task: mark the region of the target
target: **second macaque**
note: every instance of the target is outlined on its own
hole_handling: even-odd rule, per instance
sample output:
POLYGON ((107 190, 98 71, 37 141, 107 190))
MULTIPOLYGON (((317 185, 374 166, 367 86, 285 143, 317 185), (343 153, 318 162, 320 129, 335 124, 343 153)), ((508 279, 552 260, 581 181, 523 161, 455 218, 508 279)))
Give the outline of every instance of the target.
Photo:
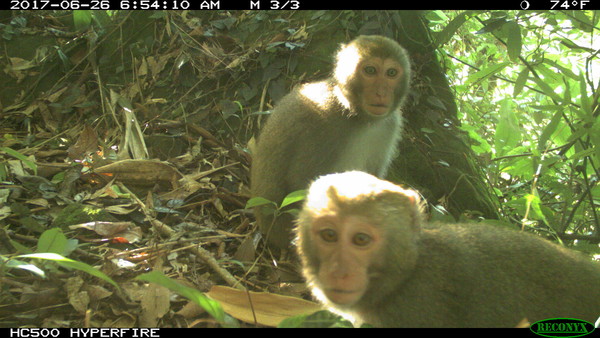
MULTIPOLYGON (((408 55, 400 45, 391 39, 380 36, 361 36, 342 46, 337 54, 334 72, 330 78, 320 82, 304 84, 287 95, 277 104, 260 133, 254 150, 251 171, 252 197, 261 197, 279 204, 288 193, 307 188, 309 183, 319 175, 350 170, 361 170, 382 177, 386 174, 389 165, 395 154, 403 122, 401 107, 409 89, 410 69, 408 55)), ((263 208, 255 208, 257 222, 268 243, 277 248, 286 248, 291 244, 293 216, 285 213, 276 219, 263 208)))
POLYGON ((571 250, 563 248, 537 236, 483 224, 428 224, 424 222, 419 197, 416 193, 365 173, 355 171, 323 176, 312 184, 299 219, 297 231, 298 252, 303 264, 303 272, 314 295, 333 311, 378 327, 516 327, 524 318, 530 322, 557 317, 582 319, 593 323, 600 315, 600 264, 571 250))

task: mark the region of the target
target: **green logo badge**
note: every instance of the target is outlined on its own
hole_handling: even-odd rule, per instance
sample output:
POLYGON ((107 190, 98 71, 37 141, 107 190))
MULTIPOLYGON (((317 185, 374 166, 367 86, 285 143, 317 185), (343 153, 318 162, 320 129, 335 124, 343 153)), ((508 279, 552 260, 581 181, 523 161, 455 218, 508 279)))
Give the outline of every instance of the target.
POLYGON ((549 319, 541 320, 534 323, 530 326, 531 331, 541 336, 550 337, 580 337, 589 334, 594 331, 595 328, 593 324, 583 320, 571 318, 553 318, 549 319))

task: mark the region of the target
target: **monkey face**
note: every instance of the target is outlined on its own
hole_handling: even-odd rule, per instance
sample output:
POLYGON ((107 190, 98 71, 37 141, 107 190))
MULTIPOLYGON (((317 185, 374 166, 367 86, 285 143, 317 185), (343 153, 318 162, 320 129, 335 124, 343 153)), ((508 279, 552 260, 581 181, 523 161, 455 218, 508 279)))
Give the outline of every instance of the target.
POLYGON ((362 92, 357 95, 360 99, 360 107, 369 114, 375 116, 381 116, 386 115, 395 108, 397 103, 395 99, 397 95, 397 91, 400 86, 400 82, 404 74, 404 70, 400 64, 392 59, 384 59, 376 57, 366 59, 360 63, 357 68, 357 76, 354 80, 361 84, 359 87, 362 92))
POLYGON ((381 246, 382 238, 380 230, 362 217, 349 215, 343 218, 332 216, 326 216, 315 219, 311 229, 311 233, 318 256, 322 258, 318 273, 318 286, 328 301, 341 306, 351 306, 361 299, 368 287, 369 282, 368 269, 372 259, 381 246))

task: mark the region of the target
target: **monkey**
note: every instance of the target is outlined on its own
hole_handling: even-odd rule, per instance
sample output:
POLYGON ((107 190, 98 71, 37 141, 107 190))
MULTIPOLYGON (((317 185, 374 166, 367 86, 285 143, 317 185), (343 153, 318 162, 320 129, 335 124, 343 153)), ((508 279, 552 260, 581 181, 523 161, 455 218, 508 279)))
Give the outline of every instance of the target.
MULTIPOLYGON (((252 197, 262 197, 279 204, 288 193, 307 188, 309 183, 319 175, 350 170, 361 170, 381 177, 385 176, 392 159, 396 154, 397 144, 400 139, 403 121, 401 107, 409 90, 410 66, 408 53, 394 40, 380 36, 361 36, 342 46, 337 53, 333 74, 324 81, 305 84, 287 94, 276 105, 259 134, 253 153, 250 178, 252 197)), ((256 207, 255 212, 257 223, 269 246, 281 249, 288 249, 292 239, 292 215, 285 213, 275 219, 264 208, 256 207)))
POLYGON ((418 193, 363 172, 351 171, 321 176, 310 185, 295 229, 297 248, 307 283, 313 295, 329 309, 352 319, 358 323, 367 323, 376 327, 515 327, 525 318, 531 323, 539 320, 560 317, 581 319, 593 323, 600 315, 600 264, 577 252, 560 246, 536 235, 488 224, 443 224, 425 221, 421 200, 418 193))

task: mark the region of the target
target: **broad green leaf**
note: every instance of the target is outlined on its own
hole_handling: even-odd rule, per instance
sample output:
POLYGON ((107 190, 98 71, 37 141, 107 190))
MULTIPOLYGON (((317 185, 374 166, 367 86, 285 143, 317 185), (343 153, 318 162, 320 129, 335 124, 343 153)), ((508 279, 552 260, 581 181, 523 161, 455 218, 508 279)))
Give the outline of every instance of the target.
POLYGON ((544 59, 544 61, 543 62, 556 68, 559 70, 561 75, 565 75, 574 80, 579 80, 579 76, 578 76, 570 69, 564 66, 553 60, 549 59, 544 59))
POLYGON ((38 246, 36 251, 42 253, 55 253, 60 255, 64 254, 67 244, 67 239, 66 237, 59 228, 53 228, 43 232, 38 240, 38 246))
POLYGON ((332 313, 326 310, 322 310, 311 314, 292 316, 280 322, 277 328, 353 328, 352 323, 338 315, 332 313))
POLYGON ((427 20, 431 23, 435 23, 437 24, 446 22, 449 18, 440 10, 435 10, 431 11, 426 14, 427 20))
POLYGON ((546 143, 550 138, 552 135, 556 130, 561 120, 562 116, 562 111, 557 111, 552 118, 550 122, 544 129, 542 133, 538 142, 538 150, 541 152, 545 150, 546 148, 546 143))
POLYGON ((541 90, 548 96, 552 98, 555 102, 559 103, 563 101, 562 100, 559 95, 555 93, 553 89, 543 80, 539 78, 534 76, 533 79, 541 90))
POLYGON ((10 239, 10 243, 17 251, 17 253, 21 254, 25 254, 32 253, 33 251, 31 248, 27 247, 20 243, 14 240, 10 239))
POLYGON ((287 318, 280 322, 280 323, 277 328, 301 328, 304 323, 306 322, 309 315, 305 314, 306 315, 300 315, 294 316, 287 318))
POLYGON ((564 77, 561 73, 545 64, 546 63, 542 63, 534 66, 534 70, 538 73, 543 80, 549 87, 554 88, 564 83, 564 77))
POLYGON ((67 268, 76 269, 87 273, 91 275, 99 278, 111 284, 117 288, 119 288, 118 284, 109 277, 97 269, 85 263, 77 261, 70 259, 58 254, 54 253, 36 253, 32 254, 20 255, 16 257, 23 258, 34 258, 46 260, 56 261, 60 265, 67 268))
POLYGON ((503 69, 508 65, 511 63, 507 61, 500 63, 474 73, 469 75, 466 82, 468 84, 477 82, 482 80, 499 72, 503 69))
POLYGON ((266 205, 270 204, 276 207, 276 203, 262 197, 253 197, 247 201, 247 203, 245 207, 247 209, 252 208, 258 206, 266 205))
POLYGON ((588 149, 580 151, 576 153, 569 157, 570 160, 575 161, 583 157, 589 156, 595 153, 595 148, 588 148, 588 149))
POLYGON ((595 51, 594 49, 587 47, 581 46, 572 41, 567 38, 564 38, 560 39, 562 45, 563 45, 575 51, 579 52, 583 52, 594 53, 595 51))
POLYGON ((86 29, 90 26, 92 19, 92 14, 91 10, 74 10, 76 11, 71 11, 71 12, 73 16, 74 25, 77 30, 82 30, 86 29))
POLYGON ((475 34, 482 34, 496 31, 497 30, 503 28, 507 21, 504 17, 500 17, 502 18, 492 18, 487 20, 483 22, 484 26, 482 29, 478 30, 475 34))
POLYGON ((495 140, 495 146, 498 155, 503 154, 509 149, 516 147, 521 142, 521 131, 518 119, 514 111, 513 102, 511 99, 505 99, 501 101, 499 122, 496 127, 495 140))
POLYGON ((282 208, 296 202, 304 200, 306 197, 307 191, 305 190, 299 190, 291 193, 286 196, 282 202, 280 207, 282 208))
POLYGON ((78 244, 78 240, 74 239, 67 239, 62 232, 61 228, 54 228, 44 231, 38 240, 38 244, 36 252, 51 252, 59 254, 65 256, 67 256, 76 249, 78 244))
POLYGON ((588 134, 588 130, 584 128, 578 127, 579 128, 574 128, 574 131, 568 138, 565 142, 565 143, 569 143, 583 136, 588 134))
POLYGON ((507 23, 508 33, 507 44, 507 48, 508 54, 510 58, 513 62, 517 62, 521 53, 522 45, 522 40, 520 28, 519 23, 512 21, 507 23))
POLYGON ((593 26, 591 21, 586 12, 587 11, 580 11, 574 10, 576 11, 570 11, 570 14, 571 12, 573 16, 571 19, 573 25, 583 31, 588 32, 588 33, 593 31, 595 27, 593 26))
POLYGON ((528 193, 525 197, 526 203, 531 209, 533 212, 535 220, 536 219, 540 219, 547 223, 546 218, 544 214, 541 209, 541 206, 542 202, 539 197, 540 196, 529 194, 528 193))
POLYGON ((446 44, 452 37, 455 33, 467 20, 470 13, 471 12, 467 11, 462 13, 457 16, 450 22, 448 24, 444 29, 437 34, 436 39, 436 44, 438 48, 446 44))
POLYGON ((521 92, 525 85, 527 81, 529 73, 529 69, 528 67, 524 67, 522 71, 519 74, 515 82, 515 84, 513 90, 513 96, 515 97, 521 92))

